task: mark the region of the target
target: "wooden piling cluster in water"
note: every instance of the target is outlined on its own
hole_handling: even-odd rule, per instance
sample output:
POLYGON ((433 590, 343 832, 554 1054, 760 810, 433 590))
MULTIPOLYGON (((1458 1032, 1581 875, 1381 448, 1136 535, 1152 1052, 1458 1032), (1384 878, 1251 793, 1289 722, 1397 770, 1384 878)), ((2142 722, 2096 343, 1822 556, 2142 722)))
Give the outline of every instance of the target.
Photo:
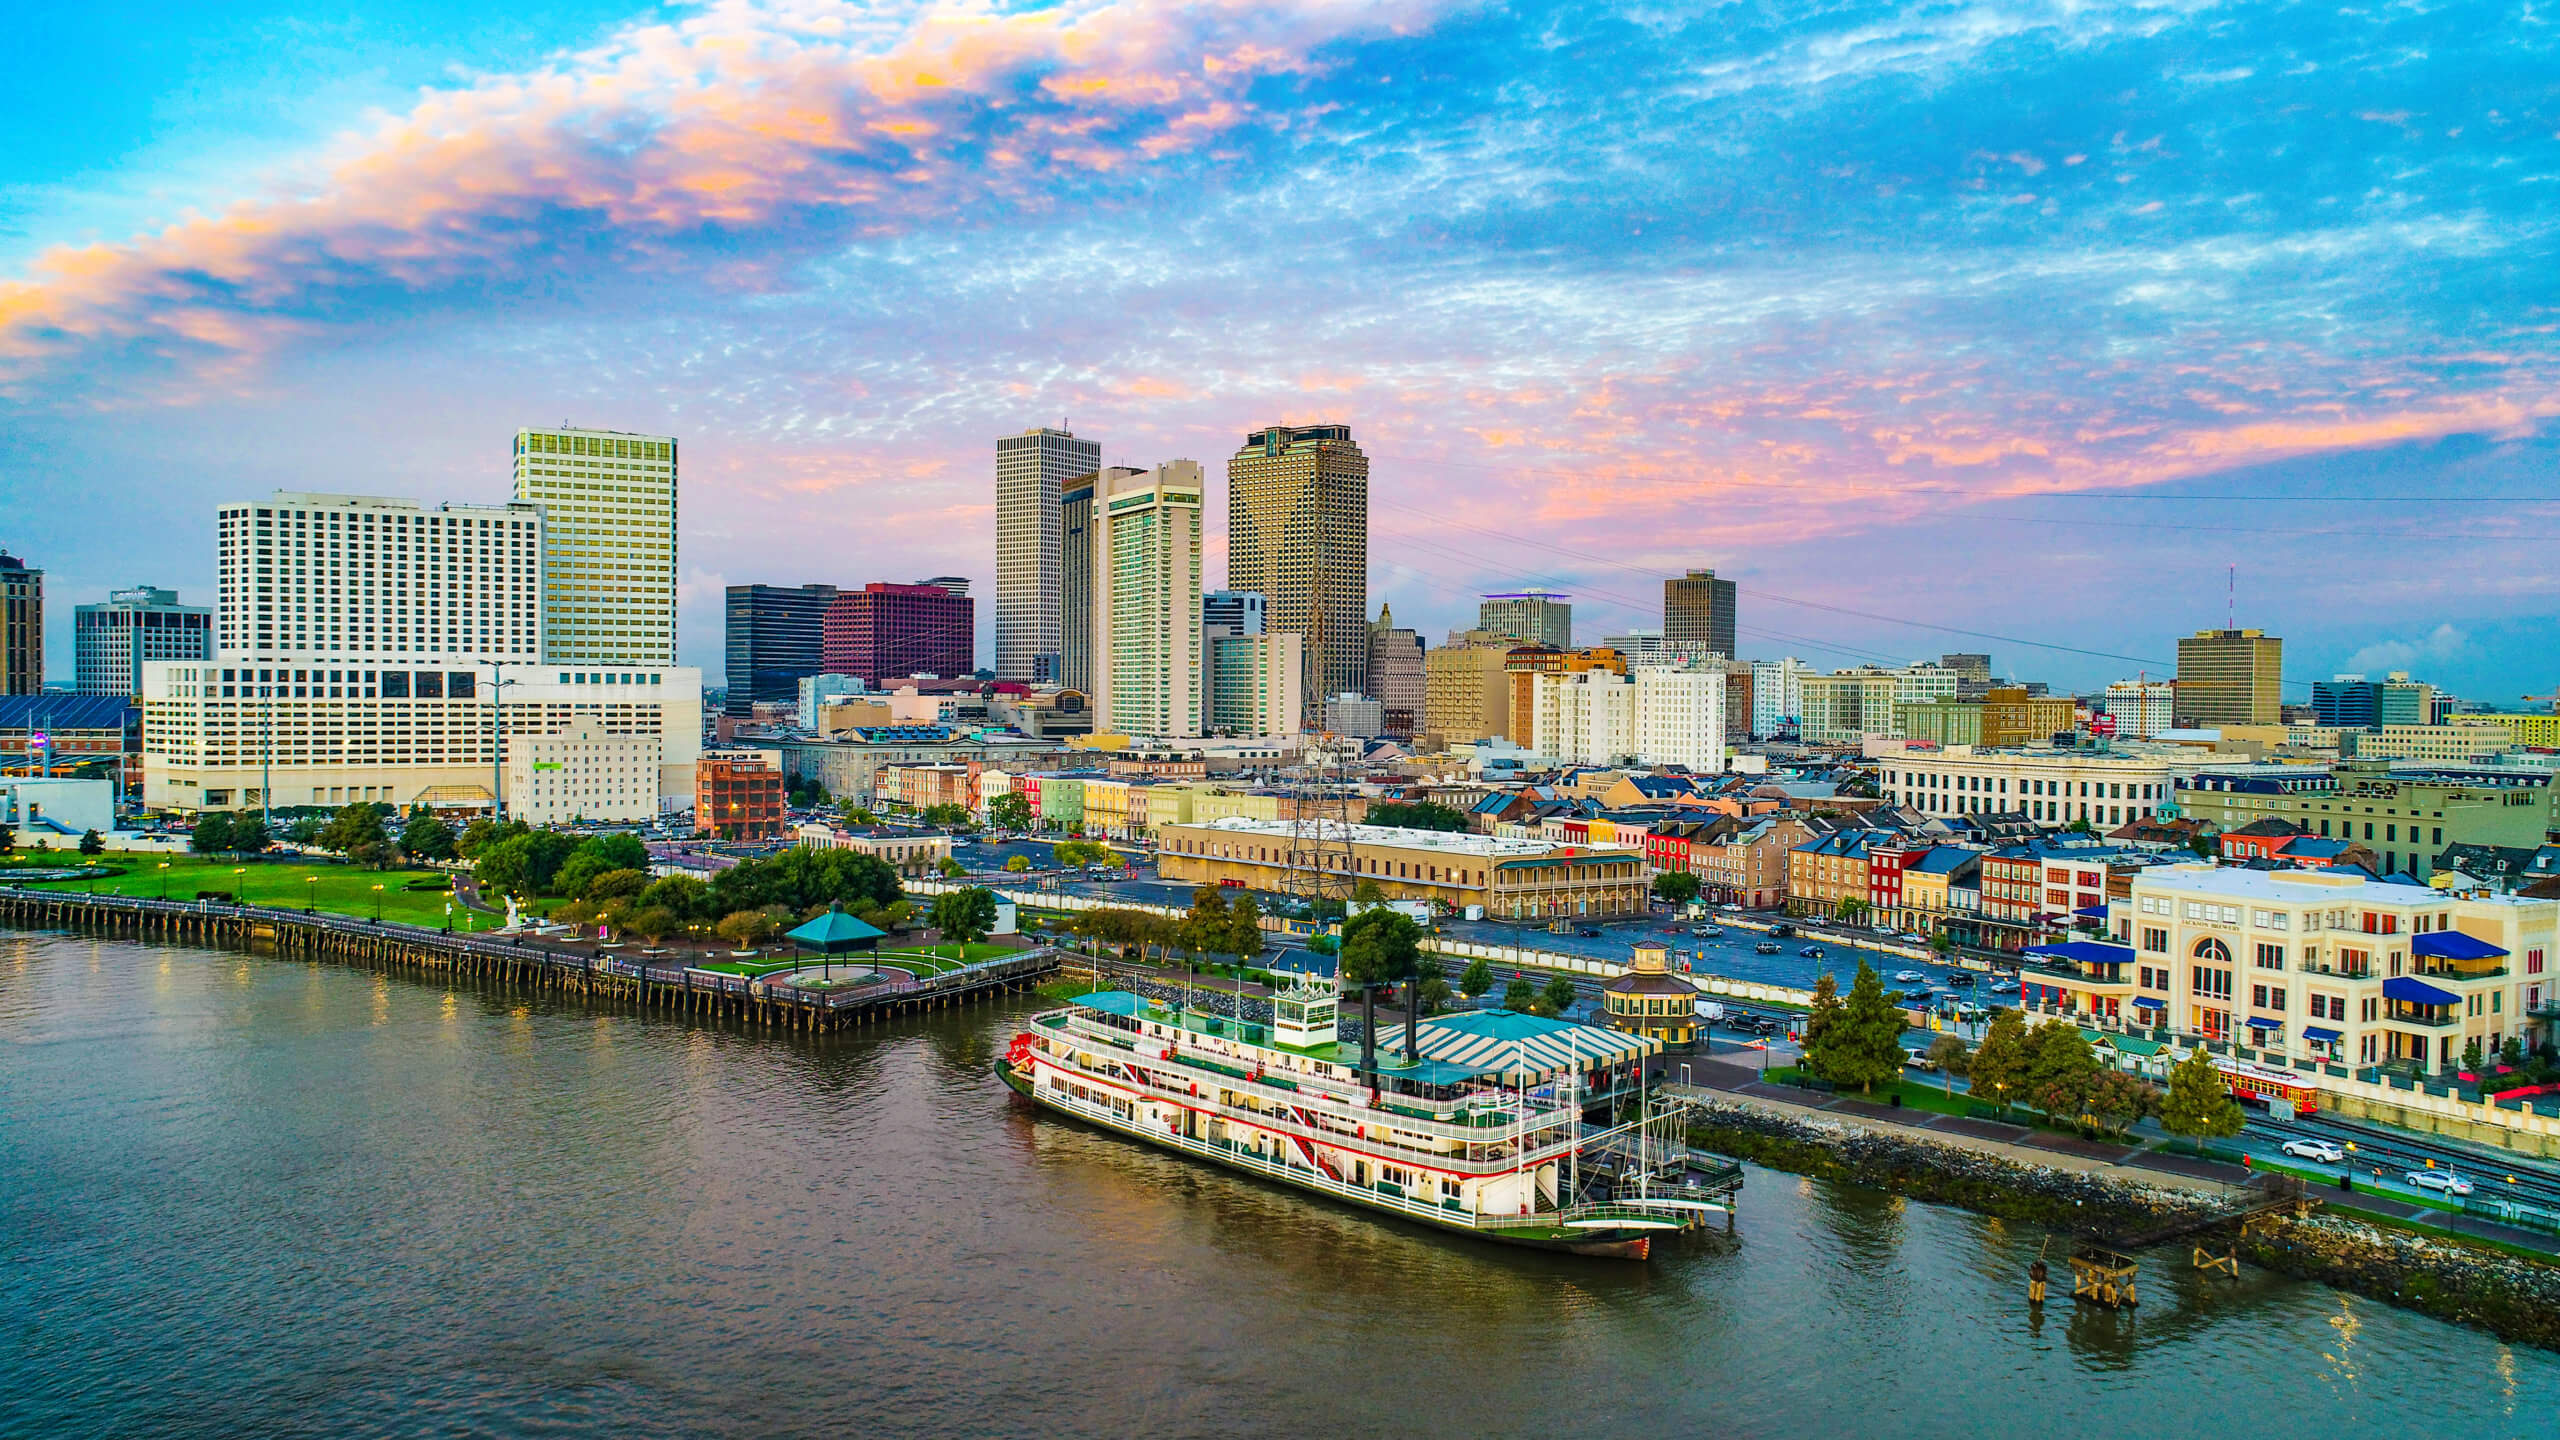
POLYGON ((0 923, 254 952, 286 959, 321 961, 538 990, 785 1030, 836 1031, 924 1010, 967 1004, 1028 988, 1059 968, 1059 954, 1048 948, 919 980, 885 979, 851 990, 805 988, 595 951, 586 953, 524 942, 522 937, 458 934, 393 922, 259 907, 0 887, 0 923))

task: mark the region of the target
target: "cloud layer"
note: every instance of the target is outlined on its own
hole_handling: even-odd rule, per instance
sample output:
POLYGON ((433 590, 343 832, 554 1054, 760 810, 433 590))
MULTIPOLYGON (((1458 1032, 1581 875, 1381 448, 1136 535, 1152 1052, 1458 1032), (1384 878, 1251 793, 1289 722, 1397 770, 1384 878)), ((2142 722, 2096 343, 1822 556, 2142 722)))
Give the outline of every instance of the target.
MULTIPOLYGON (((2540 505, 2425 507, 2383 497, 2520 493, 2548 462, 2560 403, 2554 43, 2541 28, 2466 10, 2341 12, 2191 4, 1670 6, 1080 3, 1044 10, 774 2, 703 5, 366 121, 222 210, 123 241, 53 248, 0 290, 0 393, 25 473, 92 475, 103 496, 345 482, 297 447, 310 413, 360 411, 404 434, 422 487, 482 474, 516 423, 560 412, 687 437, 696 582, 985 573, 990 438, 1063 415, 1124 459, 1220 458, 1246 428, 1278 419, 1347 419, 1377 459, 1378 592, 1430 625, 1462 623, 1469 591, 1540 577, 1578 587, 1597 625, 1640 619, 1661 571, 1710 562, 1765 594, 1763 646, 1904 655, 1978 646, 1883 614, 2145 656, 2221 614, 2225 565, 2242 564, 2266 622, 2295 634, 2304 672, 2459 616, 2472 643, 2420 662, 2485 670, 2513 656, 2477 617, 2549 614, 2534 558, 2560 520, 2540 505), (210 433, 241 460, 154 476, 152 445, 210 433), (2200 497, 2299 493, 2302 506, 2200 497), (95 415, 129 416, 101 450, 95 415)), ((2021 649, 2016 667, 2070 682, 2112 678, 2114 659, 2021 649)), ((687 629, 688 654, 716 654, 714 605, 687 629)), ((95 540, 69 518, 49 540, 75 554, 95 540)))

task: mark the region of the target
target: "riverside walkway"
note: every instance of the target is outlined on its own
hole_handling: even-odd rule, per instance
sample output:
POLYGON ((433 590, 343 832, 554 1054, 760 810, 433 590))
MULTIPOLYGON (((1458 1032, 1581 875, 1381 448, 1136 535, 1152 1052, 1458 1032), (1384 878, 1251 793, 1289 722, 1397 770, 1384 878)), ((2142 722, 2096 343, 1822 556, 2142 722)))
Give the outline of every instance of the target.
POLYGON ((1059 953, 1044 946, 918 978, 887 974, 833 986, 794 985, 689 967, 662 957, 522 936, 459 934, 422 926, 260 906, 96 895, 0 885, 0 924, 251 951, 285 959, 323 961, 528 988, 778 1029, 814 1031, 843 1029, 917 1011, 970 1003, 1028 988, 1059 968, 1059 953))

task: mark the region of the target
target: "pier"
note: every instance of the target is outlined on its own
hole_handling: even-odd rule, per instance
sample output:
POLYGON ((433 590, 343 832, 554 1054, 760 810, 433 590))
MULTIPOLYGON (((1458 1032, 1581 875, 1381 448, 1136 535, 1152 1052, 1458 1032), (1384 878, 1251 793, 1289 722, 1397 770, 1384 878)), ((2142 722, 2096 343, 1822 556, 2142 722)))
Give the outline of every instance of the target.
POLYGON ((1060 953, 1046 947, 920 979, 888 974, 860 986, 815 988, 703 970, 648 957, 579 950, 498 934, 458 934, 393 922, 226 903, 92 895, 0 886, 0 924, 166 942, 529 989, 780 1030, 809 1032, 843 1030, 924 1011, 975 1003, 1028 989, 1061 967, 1060 953))

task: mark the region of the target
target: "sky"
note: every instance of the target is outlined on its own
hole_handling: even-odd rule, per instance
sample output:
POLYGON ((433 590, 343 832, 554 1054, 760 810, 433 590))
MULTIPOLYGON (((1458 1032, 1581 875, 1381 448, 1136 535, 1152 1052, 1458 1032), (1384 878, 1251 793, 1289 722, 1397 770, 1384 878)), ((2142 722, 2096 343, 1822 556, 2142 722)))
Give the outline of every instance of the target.
MULTIPOLYGON (((1372 461, 1371 600, 1430 635, 1471 622, 1478 593, 1537 584, 1573 593, 1580 639, 1658 623, 1663 576, 1706 566, 1740 582, 1741 649, 1837 665, 1989 650, 1998 672, 2074 688, 2173 669, 2176 636, 2233 619, 2285 637, 2289 700, 2332 672, 2404 669, 2489 704, 2553 691, 2560 488, 2560 12, 2530 4, 1654 4, 1079 0, 1054 5, 556 0, 33 4, 12 13, 21 65, 0 102, 0 547, 48 570, 48 669, 69 678, 71 606, 141 583, 211 602, 214 506, 286 487, 482 503, 505 496, 513 431, 556 422, 675 435, 683 442, 680 659, 718 675, 723 586, 973 576, 990 617, 994 437, 1064 422, 1120 465, 1198 458, 1214 477, 1247 431, 1272 423, 1347 423, 1372 461)), ((1221 575, 1223 487, 1213 483, 1209 580, 1221 575)))

